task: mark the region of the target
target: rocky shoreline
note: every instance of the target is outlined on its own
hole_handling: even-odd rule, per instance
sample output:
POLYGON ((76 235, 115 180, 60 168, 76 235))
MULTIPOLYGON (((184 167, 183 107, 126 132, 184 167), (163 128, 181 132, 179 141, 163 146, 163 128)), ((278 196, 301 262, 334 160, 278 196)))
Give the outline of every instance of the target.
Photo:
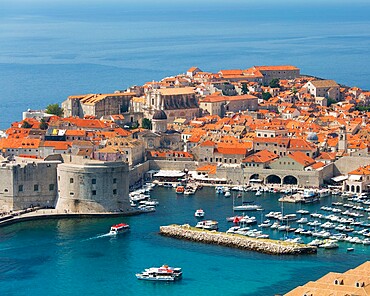
POLYGON ((184 225, 176 225, 160 226, 160 234, 165 236, 209 244, 213 244, 242 249, 249 250, 272 255, 289 255, 312 254, 317 253, 317 248, 315 247, 299 244, 267 239, 259 239, 251 238, 235 234, 228 234, 221 232, 202 230, 192 227, 187 224, 184 225))

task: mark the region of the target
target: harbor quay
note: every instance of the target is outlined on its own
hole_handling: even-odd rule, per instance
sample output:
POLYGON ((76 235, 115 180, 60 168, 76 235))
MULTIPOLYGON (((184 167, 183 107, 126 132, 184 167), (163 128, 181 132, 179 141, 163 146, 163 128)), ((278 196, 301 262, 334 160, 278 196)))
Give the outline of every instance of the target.
POLYGON ((204 243, 209 244, 213 244, 242 249, 273 255, 288 255, 311 254, 317 253, 317 247, 283 241, 267 239, 257 239, 235 234, 228 234, 220 232, 204 230, 200 230, 189 225, 185 224, 186 225, 176 225, 160 226, 160 234, 164 236, 204 243))
POLYGON ((122 217, 138 215, 143 213, 142 211, 134 210, 123 212, 102 212, 98 213, 78 212, 74 212, 62 211, 54 209, 47 209, 38 207, 33 209, 28 209, 5 214, 0 217, 0 227, 22 222, 38 220, 49 219, 60 219, 83 218, 103 218, 122 217))

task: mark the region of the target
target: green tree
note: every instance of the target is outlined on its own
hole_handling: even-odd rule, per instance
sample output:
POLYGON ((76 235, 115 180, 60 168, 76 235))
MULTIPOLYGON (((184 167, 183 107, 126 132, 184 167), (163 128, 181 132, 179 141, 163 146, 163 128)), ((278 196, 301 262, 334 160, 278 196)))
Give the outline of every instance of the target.
POLYGON ((150 120, 147 118, 143 118, 142 121, 142 127, 146 129, 150 129, 152 128, 152 124, 151 120, 150 120))
POLYGON ((337 101, 336 100, 329 97, 328 99, 327 97, 327 105, 328 107, 332 105, 333 104, 337 103, 337 101))
POLYGON ((21 127, 24 128, 28 129, 32 127, 32 125, 28 122, 25 120, 24 120, 21 127))
POLYGON ((52 114, 60 117, 63 116, 63 108, 62 108, 57 104, 49 104, 46 108, 45 112, 49 114, 52 114))
POLYGON ((263 92, 262 95, 262 99, 266 101, 270 99, 272 96, 269 92, 263 92))
POLYGON ((272 79, 269 84, 270 87, 273 88, 280 88, 279 79, 275 78, 276 79, 272 79))
POLYGON ((368 112, 370 110, 370 106, 357 106, 356 105, 355 110, 360 111, 364 111, 368 112))
POLYGON ((248 94, 249 90, 248 91, 247 84, 246 83, 242 83, 242 87, 241 90, 242 94, 248 94))
POLYGON ((46 130, 48 127, 48 125, 46 121, 44 120, 46 119, 41 119, 40 124, 40 129, 42 130, 46 130))

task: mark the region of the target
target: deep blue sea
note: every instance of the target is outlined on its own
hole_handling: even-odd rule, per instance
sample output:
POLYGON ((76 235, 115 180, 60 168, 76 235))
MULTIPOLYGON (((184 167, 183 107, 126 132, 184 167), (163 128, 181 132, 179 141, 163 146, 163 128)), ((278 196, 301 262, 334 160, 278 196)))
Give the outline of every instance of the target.
POLYGON ((301 73, 334 79, 339 83, 369 88, 370 66, 370 2, 365 0, 346 1, 342 0, 283 1, 233 0, 174 1, 116 0, 97 1, 73 0, 55 0, 51 1, 37 0, 0 0, 0 130, 9 127, 10 122, 21 119, 21 112, 29 108, 33 109, 44 108, 48 103, 61 102, 70 95, 86 93, 106 93, 124 89, 133 84, 139 84, 184 72, 191 66, 197 66, 206 71, 216 71, 227 68, 246 68, 256 65, 293 64, 301 68, 301 73))
MULTIPOLYGON (((204 209, 207 219, 215 219, 219 221, 220 231, 225 231, 233 224, 226 221, 226 217, 233 215, 232 209, 233 199, 216 194, 214 188, 204 188, 191 197, 176 194, 173 188, 157 188, 150 194, 160 202, 156 212, 133 217, 90 219, 68 219, 27 222, 0 228, 0 295, 174 295, 236 295, 250 296, 283 293, 310 280, 315 280, 330 271, 342 272, 369 260, 370 246, 355 245, 355 252, 347 253, 346 248, 351 245, 343 242, 338 250, 320 250, 317 255, 295 256, 275 256, 212 245, 207 245, 163 237, 158 234, 160 225, 189 223, 194 226, 197 221, 193 214, 198 207, 204 209), (182 267, 184 274, 182 280, 174 283, 163 283, 139 281, 134 276, 145 268, 165 264, 182 267), (111 225, 119 222, 130 223, 131 232, 115 237, 104 237, 111 225)), ((247 212, 260 222, 266 212, 282 210, 277 201, 279 195, 266 193, 257 198, 253 192, 244 193, 244 201, 253 201, 264 206, 264 212, 247 212)), ((321 205, 329 205, 338 198, 326 197, 318 204, 307 205, 302 207, 316 213, 321 205)), ((284 206, 284 213, 293 213, 302 206, 292 204, 284 206)), ((267 232, 273 237, 281 237, 286 234, 272 230, 267 232)), ((241 203, 241 199, 235 198, 235 203, 241 203)))

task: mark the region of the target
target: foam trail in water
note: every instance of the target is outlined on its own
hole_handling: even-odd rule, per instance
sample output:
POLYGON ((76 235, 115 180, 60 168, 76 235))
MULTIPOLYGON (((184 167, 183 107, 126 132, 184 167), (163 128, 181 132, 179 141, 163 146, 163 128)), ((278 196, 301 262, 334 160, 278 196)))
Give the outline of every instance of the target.
POLYGON ((88 239, 83 240, 83 241, 87 241, 96 239, 106 237, 108 237, 113 236, 109 233, 107 233, 105 234, 100 235, 93 237, 92 237, 88 239))

